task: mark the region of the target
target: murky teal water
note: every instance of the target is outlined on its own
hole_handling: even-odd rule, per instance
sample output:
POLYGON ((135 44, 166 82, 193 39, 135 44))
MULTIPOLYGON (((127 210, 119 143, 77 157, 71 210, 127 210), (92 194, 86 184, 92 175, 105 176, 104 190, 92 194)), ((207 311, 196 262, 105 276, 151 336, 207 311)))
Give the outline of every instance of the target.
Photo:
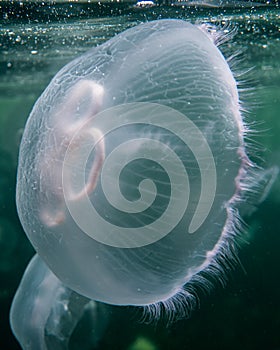
MULTIPOLYGON (((235 37, 221 47, 227 56, 242 53, 234 62, 234 69, 245 90, 241 95, 245 107, 251 112, 245 116, 255 132, 250 135, 251 155, 260 165, 267 167, 280 162, 280 9, 276 6, 250 8, 200 8, 158 7, 142 10, 135 10, 126 5, 102 8, 95 7, 89 9, 68 4, 63 7, 38 7, 32 10, 27 17, 23 7, 3 7, 0 31, 0 302, 1 306, 0 327, 0 349, 20 349, 9 330, 8 315, 11 300, 28 261, 34 253, 22 230, 17 217, 14 198, 18 148, 23 128, 33 104, 57 71, 65 64, 91 47, 102 43, 116 34, 143 21, 164 18, 181 18, 186 20, 230 25, 236 32, 235 37)), ((279 316, 280 311, 278 298, 280 294, 279 267, 280 228, 279 224, 280 202, 280 181, 277 179, 268 198, 262 204, 257 213, 248 219, 249 229, 246 237, 248 244, 244 242, 240 255, 241 264, 229 275, 229 281, 225 289, 217 288, 209 297, 202 294, 200 310, 195 311, 190 319, 181 321, 166 329, 164 322, 160 322, 158 326, 138 323, 140 313, 133 308, 115 308, 111 322, 97 349, 237 349, 280 349, 279 316)), ((76 340, 82 350, 82 338, 76 340)))

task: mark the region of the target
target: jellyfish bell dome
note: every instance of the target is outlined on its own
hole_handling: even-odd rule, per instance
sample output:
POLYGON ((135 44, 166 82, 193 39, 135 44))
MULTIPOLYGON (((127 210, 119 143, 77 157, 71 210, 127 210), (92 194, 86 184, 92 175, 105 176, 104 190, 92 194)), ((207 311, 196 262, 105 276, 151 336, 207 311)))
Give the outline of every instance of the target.
POLYGON ((17 185, 17 206, 20 219, 26 233, 37 252, 51 270, 66 286, 91 299, 117 305, 149 305, 167 301, 183 293, 185 283, 191 283, 200 271, 207 272, 221 251, 227 250, 227 242, 234 233, 236 220, 234 207, 242 190, 242 183, 249 165, 244 146, 243 127, 236 82, 227 62, 215 44, 215 39, 204 26, 193 25, 182 20, 159 20, 138 25, 123 32, 66 65, 53 79, 36 103, 27 122, 20 149, 17 185))

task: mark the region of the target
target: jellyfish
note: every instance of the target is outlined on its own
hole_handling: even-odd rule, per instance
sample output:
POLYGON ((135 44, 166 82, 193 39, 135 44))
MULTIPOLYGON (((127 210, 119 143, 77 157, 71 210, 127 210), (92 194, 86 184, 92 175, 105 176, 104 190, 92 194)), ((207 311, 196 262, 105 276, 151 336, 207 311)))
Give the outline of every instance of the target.
POLYGON ((63 285, 59 279, 51 272, 41 258, 36 253, 27 267, 19 287, 14 298, 11 309, 10 314, 12 329, 23 349, 35 350, 44 349, 68 349, 71 337, 77 327, 78 323, 85 319, 87 326, 91 328, 92 332, 83 340, 83 349, 90 349, 96 346, 106 327, 108 322, 108 315, 103 305, 80 295, 63 285))
POLYGON ((248 157, 244 138, 249 130, 243 119, 236 81, 228 63, 217 46, 225 38, 209 25, 194 25, 182 20, 158 20, 141 24, 123 32, 72 61, 59 71, 34 106, 26 125, 20 148, 16 198, 19 217, 27 236, 42 260, 63 285, 86 298, 108 304, 142 306, 156 319, 162 310, 185 317, 196 304, 196 287, 210 288, 210 279, 223 280, 223 270, 234 257, 234 242, 240 230, 240 213, 246 200, 250 208, 267 192, 276 173, 276 169, 261 171, 248 157))

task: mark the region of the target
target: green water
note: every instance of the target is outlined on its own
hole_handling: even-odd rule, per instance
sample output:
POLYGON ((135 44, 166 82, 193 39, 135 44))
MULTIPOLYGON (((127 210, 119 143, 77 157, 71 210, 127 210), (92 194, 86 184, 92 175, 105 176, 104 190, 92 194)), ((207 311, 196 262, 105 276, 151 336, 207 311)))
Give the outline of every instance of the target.
MULTIPOLYGON (((235 31, 235 36, 221 47, 227 56, 240 52, 240 57, 233 61, 233 69, 245 91, 241 95, 244 108, 250 110, 244 117, 255 132, 250 135, 251 155, 258 164, 267 167, 280 163, 280 12, 277 5, 257 8, 205 8, 155 7, 150 9, 136 10, 125 4, 99 8, 95 5, 89 10, 68 4, 63 7, 49 7, 35 8, 28 15, 18 15, 20 6, 1 7, 2 15, 0 31, 0 308, 0 349, 20 349, 9 328, 8 315, 11 301, 27 263, 34 253, 22 230, 17 217, 14 198, 18 148, 25 123, 33 104, 57 71, 73 58, 81 54, 93 46, 100 44, 116 34, 143 21, 164 18, 180 18, 196 22, 210 22, 216 24, 229 24, 235 31)), ((270 194, 253 216, 248 219, 249 230, 239 256, 241 264, 229 273, 229 281, 225 288, 218 287, 209 295, 201 294, 200 310, 195 310, 190 319, 180 321, 168 328, 163 321, 156 326, 138 323, 139 312, 133 308, 113 308, 112 318, 98 349, 256 349, 280 350, 280 310, 278 298, 280 294, 279 269, 280 226, 278 221, 280 212, 280 182, 277 178, 270 194)), ((83 343, 80 338, 80 350, 83 343)))

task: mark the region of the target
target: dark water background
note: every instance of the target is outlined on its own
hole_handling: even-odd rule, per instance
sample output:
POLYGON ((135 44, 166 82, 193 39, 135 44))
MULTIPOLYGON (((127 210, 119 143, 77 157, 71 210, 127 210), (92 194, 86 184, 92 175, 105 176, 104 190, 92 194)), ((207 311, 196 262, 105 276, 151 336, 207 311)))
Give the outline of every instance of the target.
MULTIPOLYGON (((23 128, 32 106, 55 73, 65 64, 91 47, 102 43, 116 34, 143 21, 164 18, 181 18, 187 20, 220 24, 229 23, 236 32, 235 37, 222 47, 226 54, 242 52, 234 67, 237 73, 253 68, 251 72, 240 77, 245 88, 253 87, 252 91, 243 94, 244 106, 251 111, 246 117, 257 132, 249 137, 254 140, 252 158, 265 167, 280 163, 280 11, 277 3, 260 7, 229 7, 224 8, 159 6, 148 9, 136 10, 129 4, 90 4, 28 5, 17 2, 0 2, 1 23, 0 30, 0 350, 20 349, 10 330, 8 316, 11 301, 26 266, 34 252, 25 235, 18 220, 14 201, 18 149, 23 128)), ((114 307, 110 308, 111 320, 99 344, 97 349, 128 349, 132 350, 173 349, 251 349, 280 350, 280 221, 280 182, 277 178, 270 194, 255 213, 248 220, 248 231, 239 253, 240 263, 233 271, 228 272, 228 284, 223 288, 219 285, 208 295, 200 294, 200 305, 187 320, 181 320, 168 327, 163 320, 156 324, 138 323, 139 311, 129 307, 114 307)), ((79 349, 83 350, 83 341, 81 337, 79 349)))

